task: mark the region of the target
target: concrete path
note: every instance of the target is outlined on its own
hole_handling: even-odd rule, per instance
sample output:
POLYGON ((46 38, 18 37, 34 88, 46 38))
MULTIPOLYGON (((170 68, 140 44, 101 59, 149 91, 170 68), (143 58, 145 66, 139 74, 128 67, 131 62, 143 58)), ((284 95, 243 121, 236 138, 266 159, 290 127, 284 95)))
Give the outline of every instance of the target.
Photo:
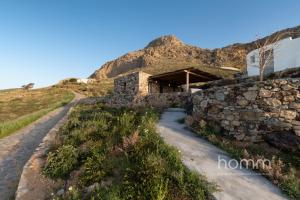
POLYGON ((74 100, 66 106, 59 108, 53 111, 19 131, 0 140, 0 200, 14 199, 14 194, 18 184, 23 167, 34 151, 41 142, 44 137, 49 131, 68 111, 82 96, 76 93, 74 100))
MULTIPOLYGON (((183 118, 186 114, 181 109, 168 109, 163 115, 157 127, 162 136, 166 142, 181 151, 183 161, 187 167, 206 176, 210 182, 214 182, 220 187, 221 191, 214 193, 215 197, 220 200, 277 200, 286 199, 285 195, 282 195, 279 189, 265 178, 255 173, 245 169, 233 169, 225 168, 224 164, 218 167, 218 158, 226 160, 227 162, 231 160, 225 152, 212 145, 206 141, 196 136, 191 132, 185 129, 183 124, 179 124, 176 120, 183 118)), ((235 167, 234 162, 232 162, 232 166, 235 167)))

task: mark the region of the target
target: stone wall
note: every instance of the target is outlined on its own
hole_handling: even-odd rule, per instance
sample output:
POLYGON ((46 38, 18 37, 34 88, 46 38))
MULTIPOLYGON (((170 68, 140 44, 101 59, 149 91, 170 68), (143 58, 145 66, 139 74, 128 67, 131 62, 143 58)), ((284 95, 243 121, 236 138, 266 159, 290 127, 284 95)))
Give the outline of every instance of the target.
POLYGON ((171 93, 158 93, 146 95, 147 96, 138 97, 134 100, 134 104, 140 106, 149 106, 161 108, 176 107, 186 107, 191 101, 191 97, 190 93, 182 92, 175 92, 171 93))
POLYGON ((291 132, 296 135, 300 136, 300 94, 299 90, 300 86, 300 81, 299 77, 294 79, 284 79, 270 80, 263 82, 250 82, 224 86, 214 87, 198 92, 193 97, 193 118, 197 121, 205 120, 211 128, 212 127, 218 131, 222 131, 226 134, 234 136, 237 140, 252 141, 261 141, 266 134, 277 132, 291 132))
POLYGON ((119 95, 123 94, 127 94, 134 95, 138 93, 138 84, 139 82, 138 73, 134 73, 126 76, 120 77, 114 80, 114 94, 119 95))
POLYGON ((136 72, 131 74, 117 78, 114 82, 114 94, 119 95, 131 95, 129 96, 138 95, 146 95, 148 92, 148 77, 151 75, 143 72, 136 72))
POLYGON ((148 80, 149 76, 150 76, 152 75, 143 72, 139 72, 139 95, 147 95, 149 91, 149 90, 148 86, 149 88, 148 80))
POLYGON ((116 107, 127 106, 151 106, 159 108, 164 108, 176 106, 177 107, 186 107, 191 101, 191 97, 190 93, 180 92, 178 93, 159 93, 144 95, 137 95, 133 96, 127 95, 114 95, 109 98, 106 99, 105 103, 106 103, 112 106, 118 106, 116 107))

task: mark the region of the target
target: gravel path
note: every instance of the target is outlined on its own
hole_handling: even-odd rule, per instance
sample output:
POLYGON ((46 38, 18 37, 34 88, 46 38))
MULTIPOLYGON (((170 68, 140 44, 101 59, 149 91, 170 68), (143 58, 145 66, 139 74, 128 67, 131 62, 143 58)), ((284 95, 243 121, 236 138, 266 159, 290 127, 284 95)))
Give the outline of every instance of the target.
POLYGON ((69 104, 63 107, 57 109, 44 116, 26 127, 20 130, 15 133, 0 140, 0 200, 14 199, 14 194, 18 184, 23 167, 34 151, 41 142, 44 137, 49 131, 68 111, 71 107, 75 103, 82 98, 80 95, 76 94, 74 100, 69 104))
POLYGON ((212 145, 206 141, 196 136, 191 132, 185 129, 183 124, 179 124, 177 120, 182 118, 186 115, 181 109, 168 109, 163 115, 157 127, 162 136, 167 143, 174 146, 181 151, 183 161, 189 168, 206 176, 208 180, 215 183, 220 186, 221 191, 214 193, 215 197, 220 200, 276 200, 287 199, 281 193, 279 189, 265 178, 258 174, 243 168, 232 169, 226 168, 222 165, 218 166, 218 156, 228 162, 230 158, 225 152, 212 145))

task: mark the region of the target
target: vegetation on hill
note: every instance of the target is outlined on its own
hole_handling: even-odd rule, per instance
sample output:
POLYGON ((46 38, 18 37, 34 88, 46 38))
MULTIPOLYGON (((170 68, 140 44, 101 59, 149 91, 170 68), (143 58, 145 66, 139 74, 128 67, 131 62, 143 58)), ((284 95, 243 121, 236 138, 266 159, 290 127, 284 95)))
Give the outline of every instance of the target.
POLYGON ((68 103, 74 98, 74 94, 71 92, 63 89, 53 88, 45 88, 43 89, 38 89, 29 91, 20 89, 7 90, 0 92, 0 138, 4 137, 17 130, 27 125, 36 120, 47 113, 55 109, 68 103))
POLYGON ((43 173, 47 176, 53 179, 66 179, 65 194, 53 195, 52 199, 105 199, 109 200, 126 199, 150 200, 177 199, 210 199, 214 186, 208 183, 205 178, 190 171, 184 166, 180 158, 180 153, 175 149, 165 144, 162 139, 156 131, 155 124, 158 120, 159 114, 153 110, 140 108, 135 110, 129 109, 117 109, 97 104, 99 105, 80 105, 74 108, 66 124, 60 129, 57 140, 48 155, 43 173))
POLYGON ((109 94, 111 94, 113 89, 113 79, 104 79, 104 80, 88 83, 78 83, 74 81, 65 81, 54 86, 54 87, 66 89, 71 90, 84 95, 88 97, 103 96, 109 94))

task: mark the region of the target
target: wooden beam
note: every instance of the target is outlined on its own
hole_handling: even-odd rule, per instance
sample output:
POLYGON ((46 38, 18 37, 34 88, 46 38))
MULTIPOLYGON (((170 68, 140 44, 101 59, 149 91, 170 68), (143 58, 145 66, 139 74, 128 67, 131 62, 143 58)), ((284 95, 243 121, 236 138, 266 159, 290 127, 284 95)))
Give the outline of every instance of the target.
POLYGON ((152 79, 158 78, 162 76, 166 76, 174 74, 181 73, 182 71, 194 69, 191 67, 183 69, 181 69, 177 70, 164 73, 151 76, 149 77, 152 79))
POLYGON ((203 75, 197 74, 192 72, 188 72, 191 74, 195 76, 201 77, 202 78, 206 80, 211 80, 211 79, 203 75))
POLYGON ((186 92, 189 92, 189 74, 190 72, 189 71, 185 71, 186 73, 186 92))

